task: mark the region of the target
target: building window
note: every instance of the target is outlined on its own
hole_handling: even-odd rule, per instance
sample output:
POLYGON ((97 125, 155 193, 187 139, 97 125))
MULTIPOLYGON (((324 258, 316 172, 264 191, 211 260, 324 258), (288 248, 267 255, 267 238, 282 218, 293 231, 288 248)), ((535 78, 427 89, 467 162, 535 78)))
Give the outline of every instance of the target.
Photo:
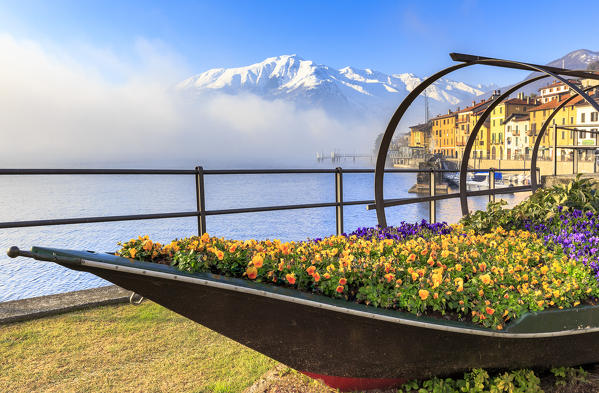
POLYGON ((592 112, 590 116, 591 123, 592 122, 594 122, 598 121, 599 113, 597 112, 592 112))
POLYGON ((581 139, 584 138, 586 138, 586 132, 584 131, 580 131, 579 136, 581 139))
POLYGON ((585 113, 581 113, 581 123, 585 123, 585 113))

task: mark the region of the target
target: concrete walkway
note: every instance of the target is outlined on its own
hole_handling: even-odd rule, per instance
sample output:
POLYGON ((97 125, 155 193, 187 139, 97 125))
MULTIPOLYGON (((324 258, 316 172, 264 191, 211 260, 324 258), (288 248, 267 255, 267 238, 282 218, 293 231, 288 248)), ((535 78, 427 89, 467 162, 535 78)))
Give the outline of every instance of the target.
POLYGON ((53 315, 86 308, 111 304, 128 302, 132 292, 113 285, 104 287, 65 293, 12 301, 0 303, 0 324, 2 324, 39 318, 44 316, 53 315))

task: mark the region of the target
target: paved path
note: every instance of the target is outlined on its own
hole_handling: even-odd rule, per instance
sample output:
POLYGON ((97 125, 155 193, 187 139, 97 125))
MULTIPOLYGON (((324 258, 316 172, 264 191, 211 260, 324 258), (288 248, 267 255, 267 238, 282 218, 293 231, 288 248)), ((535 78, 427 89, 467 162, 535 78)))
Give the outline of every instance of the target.
POLYGON ((103 305, 127 302, 132 292, 113 285, 104 287, 58 294, 0 303, 0 324, 28 320, 50 315, 53 315, 75 310, 103 305))

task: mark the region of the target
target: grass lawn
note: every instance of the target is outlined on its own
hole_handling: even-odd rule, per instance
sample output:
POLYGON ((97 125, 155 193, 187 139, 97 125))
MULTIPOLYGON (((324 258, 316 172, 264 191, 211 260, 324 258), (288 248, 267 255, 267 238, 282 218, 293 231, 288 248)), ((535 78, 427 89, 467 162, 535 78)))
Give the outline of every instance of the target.
POLYGON ((0 326, 0 392, 241 392, 278 363, 264 356, 151 302, 146 302, 139 306, 123 305, 102 307, 24 322, 0 326))
MULTIPOLYGON (((246 393, 331 393, 331 389, 296 372, 275 361, 184 318, 154 303, 147 301, 136 307, 128 304, 89 309, 31 321, 0 325, 0 393, 11 392, 195 392, 228 393, 241 392, 252 386, 246 393)), ((556 387, 552 377, 540 376, 546 393, 595 393, 599 391, 599 370, 594 368, 586 382, 556 387)))

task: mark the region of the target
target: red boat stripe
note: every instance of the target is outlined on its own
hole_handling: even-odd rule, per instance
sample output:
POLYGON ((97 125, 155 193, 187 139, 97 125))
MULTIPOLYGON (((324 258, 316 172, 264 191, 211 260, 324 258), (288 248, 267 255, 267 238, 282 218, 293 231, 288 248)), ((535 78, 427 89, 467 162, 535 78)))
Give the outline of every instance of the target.
POLYGON ((344 391, 350 391, 370 389, 383 389, 397 387, 406 382, 406 379, 388 378, 363 378, 345 377, 331 376, 313 373, 305 371, 299 371, 303 374, 317 380, 321 381, 330 387, 344 391))

